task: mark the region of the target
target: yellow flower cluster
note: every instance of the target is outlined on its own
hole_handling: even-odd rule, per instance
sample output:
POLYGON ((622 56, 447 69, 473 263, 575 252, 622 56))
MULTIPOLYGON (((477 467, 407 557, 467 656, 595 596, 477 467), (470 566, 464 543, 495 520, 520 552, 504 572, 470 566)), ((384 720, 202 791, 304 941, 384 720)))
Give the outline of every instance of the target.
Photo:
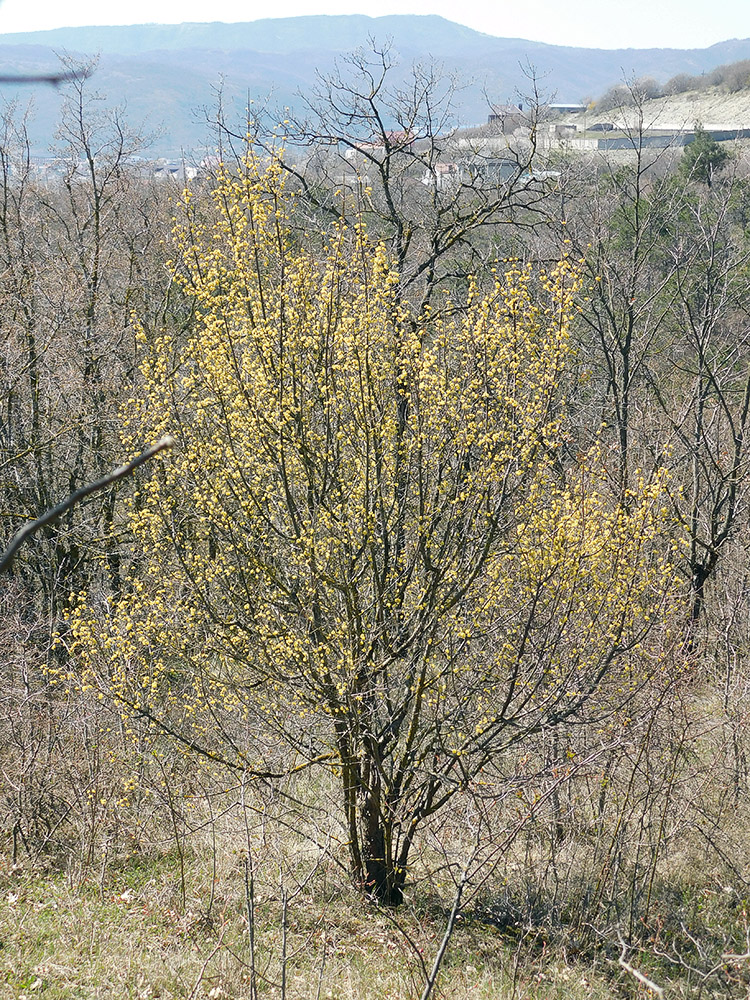
POLYGON ((567 259, 547 275, 513 263, 486 294, 473 282, 466 302, 412 316, 385 247, 371 241, 363 221, 301 238, 279 164, 265 168, 250 156, 240 172, 219 178, 213 217, 202 218, 187 196, 176 232, 179 262, 174 269, 200 320, 180 357, 167 337, 143 338, 143 395, 129 406, 128 426, 133 449, 169 431, 181 446, 141 489, 130 510, 130 526, 143 551, 124 594, 101 616, 81 601, 72 623, 82 682, 97 685, 122 706, 199 740, 248 767, 259 760, 258 732, 277 734, 299 752, 342 766, 375 740, 388 760, 388 781, 394 789, 409 769, 434 768, 445 756, 482 758, 509 730, 589 701, 614 675, 634 685, 632 658, 666 611, 673 577, 661 477, 640 484, 624 505, 608 497, 605 457, 595 451, 563 469, 559 454, 564 418, 560 394, 578 278, 567 259))

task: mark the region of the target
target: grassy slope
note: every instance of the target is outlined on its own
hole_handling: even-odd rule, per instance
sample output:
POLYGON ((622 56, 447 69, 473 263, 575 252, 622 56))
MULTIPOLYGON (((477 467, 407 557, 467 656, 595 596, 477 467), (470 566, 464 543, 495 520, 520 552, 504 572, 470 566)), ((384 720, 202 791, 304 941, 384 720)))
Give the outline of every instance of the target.
MULTIPOLYGON (((207 916, 212 877, 206 858, 194 857, 188 867, 188 896, 183 907, 175 856, 168 855, 145 866, 128 866, 102 880, 92 876, 73 886, 62 876, 44 877, 17 870, 4 873, 0 880, 3 902, 0 908, 0 996, 56 1000, 123 998, 249 997, 250 961, 241 874, 228 868, 214 885, 214 902, 207 916)), ((410 905, 398 914, 399 929, 391 917, 364 904, 355 894, 345 891, 323 898, 313 891, 300 894, 288 905, 286 995, 300 1000, 317 997, 341 1000, 410 1000, 420 996, 424 979, 419 961, 407 935, 430 966, 444 930, 444 913, 410 905)), ((588 965, 552 954, 542 941, 519 963, 520 953, 513 940, 490 925, 467 922, 456 929, 440 980, 439 997, 485 1000, 515 997, 554 998, 603 998, 611 995, 611 980, 588 965)), ((281 996, 282 921, 279 894, 267 888, 260 895, 256 913, 259 996, 281 996)))
MULTIPOLYGON (((648 129, 690 129, 697 120, 707 129, 741 129, 750 127, 750 90, 730 93, 721 87, 714 86, 702 91, 689 91, 679 95, 651 100, 644 103, 644 127, 648 129)), ((579 116, 566 116, 566 121, 574 122, 580 126, 599 121, 611 121, 618 124, 629 124, 634 128, 636 121, 635 112, 628 108, 603 111, 595 110, 579 116)))

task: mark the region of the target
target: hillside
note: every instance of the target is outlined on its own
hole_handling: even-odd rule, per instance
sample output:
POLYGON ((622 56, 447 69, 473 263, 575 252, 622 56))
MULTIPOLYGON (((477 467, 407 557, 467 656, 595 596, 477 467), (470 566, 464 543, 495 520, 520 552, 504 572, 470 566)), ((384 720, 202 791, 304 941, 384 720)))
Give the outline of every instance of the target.
MULTIPOLYGON (((113 104, 127 106, 130 121, 158 134, 153 152, 168 156, 212 145, 201 109, 214 107, 220 80, 225 105, 241 114, 248 97, 283 107, 300 105, 300 94, 310 94, 318 73, 333 73, 342 56, 373 39, 377 46, 391 43, 393 57, 400 67, 393 76, 394 85, 404 81, 414 63, 435 60, 446 75, 455 74, 464 85, 455 95, 453 106, 455 125, 484 122, 490 101, 505 102, 529 92, 528 66, 532 66, 546 93, 565 101, 578 101, 598 93, 621 77, 650 76, 662 81, 678 73, 698 74, 726 62, 750 56, 750 39, 730 41, 699 50, 650 49, 604 50, 565 47, 486 35, 435 16, 402 15, 377 18, 351 15, 269 19, 237 24, 220 23, 78 28, 0 35, 0 60, 5 73, 34 73, 57 68, 59 52, 84 61, 100 55, 93 87, 113 104)), ((32 139, 37 153, 49 146, 59 112, 60 96, 49 89, 35 88, 32 139)), ((32 96, 28 88, 18 92, 22 103, 32 96)), ((14 98, 13 87, 1 89, 6 100, 14 98)))
MULTIPOLYGON (((650 100, 645 104, 645 124, 647 128, 674 129, 690 128, 697 120, 707 129, 740 129, 750 127, 750 89, 734 93, 728 93, 717 86, 701 91, 689 91, 682 94, 650 100)), ((608 113, 604 112, 601 117, 605 119, 608 113)))

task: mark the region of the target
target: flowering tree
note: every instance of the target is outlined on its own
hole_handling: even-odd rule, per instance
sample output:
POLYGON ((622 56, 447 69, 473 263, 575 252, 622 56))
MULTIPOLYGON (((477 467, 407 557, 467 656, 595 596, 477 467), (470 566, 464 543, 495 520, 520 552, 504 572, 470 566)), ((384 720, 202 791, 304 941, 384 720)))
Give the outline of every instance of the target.
POLYGON ((673 580, 668 547, 656 544, 663 526, 660 480, 638 483, 620 507, 606 501, 604 462, 593 453, 563 471, 559 457, 563 418, 558 388, 566 357, 575 275, 566 260, 533 287, 531 271, 511 263, 485 296, 474 286, 463 309, 408 316, 392 265, 382 246, 372 245, 362 222, 294 242, 281 170, 248 159, 242 172, 219 180, 214 221, 202 222, 188 197, 178 235, 185 266, 181 279, 200 316, 197 332, 179 355, 169 338, 144 335, 143 399, 131 402, 132 441, 171 432, 180 442, 172 462, 156 472, 133 502, 130 523, 144 554, 132 571, 128 591, 99 612, 83 600, 73 623, 74 649, 85 683, 98 685, 128 713, 138 714, 188 747, 253 776, 310 766, 330 768, 338 777, 352 874, 359 885, 387 903, 399 903, 418 828, 505 751, 534 734, 626 698, 640 680, 642 647, 673 580), (269 734, 286 750, 275 763, 268 758, 269 734))

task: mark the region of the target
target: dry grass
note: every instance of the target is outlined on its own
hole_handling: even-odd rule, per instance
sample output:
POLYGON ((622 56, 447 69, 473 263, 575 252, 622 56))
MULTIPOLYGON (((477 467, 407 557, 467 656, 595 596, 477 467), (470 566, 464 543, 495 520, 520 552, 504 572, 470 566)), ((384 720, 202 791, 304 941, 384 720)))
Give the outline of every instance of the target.
MULTIPOLYGON (((62 875, 35 874, 17 867, 2 872, 3 905, 0 909, 0 992, 6 997, 53 1000, 108 998, 210 998, 250 996, 250 961, 244 893, 239 872, 230 878, 228 865, 215 886, 210 914, 206 909, 211 895, 209 858, 191 857, 186 868, 189 882, 187 904, 183 909, 175 853, 143 862, 134 860, 103 880, 88 879, 74 886, 62 875)), ((299 894, 287 909, 286 997, 300 1000, 318 997, 333 1000, 414 1000, 423 988, 419 962, 406 935, 430 963, 443 932, 443 914, 410 905, 395 918, 372 908, 344 886, 322 899, 314 892, 299 894)), ((492 926, 469 921, 455 932, 437 995, 444 998, 533 998, 610 996, 606 978, 541 946, 536 956, 522 957, 514 942, 492 926)), ((256 910, 256 956, 259 996, 282 997, 282 919, 279 895, 261 893, 256 910)))
MULTIPOLYGON (((78 711, 70 719, 86 719, 95 741, 59 740, 61 760, 70 757, 68 786, 84 771, 98 795, 74 799, 60 777, 56 792, 82 804, 56 834, 52 850, 20 851, 15 865, 8 836, 0 866, 0 998, 58 1000, 253 999, 246 882, 248 856, 254 881, 255 968, 258 997, 299 1000, 418 1000, 445 929, 456 869, 465 860, 475 834, 469 800, 442 815, 417 846, 406 903, 395 912, 376 908, 354 891, 345 874, 346 859, 332 779, 323 773, 272 793, 248 788, 243 809, 241 789, 221 787, 220 777, 177 755, 153 757, 149 767, 119 751, 117 734, 78 711), (121 792, 136 771, 141 784, 130 795, 121 792)), ((735 689, 729 714, 717 697, 688 686, 656 726, 630 724, 613 751, 561 787, 501 851, 497 846, 517 821, 519 803, 512 783, 482 820, 487 838, 485 859, 450 944, 434 996, 447 1000, 597 1000, 648 995, 619 965, 618 931, 634 942, 627 959, 678 999, 750 996, 750 960, 722 961, 724 953, 746 953, 750 888, 743 869, 750 842, 743 722, 748 691, 735 689)), ((526 755, 525 801, 544 794, 546 747, 541 743, 526 755)))

